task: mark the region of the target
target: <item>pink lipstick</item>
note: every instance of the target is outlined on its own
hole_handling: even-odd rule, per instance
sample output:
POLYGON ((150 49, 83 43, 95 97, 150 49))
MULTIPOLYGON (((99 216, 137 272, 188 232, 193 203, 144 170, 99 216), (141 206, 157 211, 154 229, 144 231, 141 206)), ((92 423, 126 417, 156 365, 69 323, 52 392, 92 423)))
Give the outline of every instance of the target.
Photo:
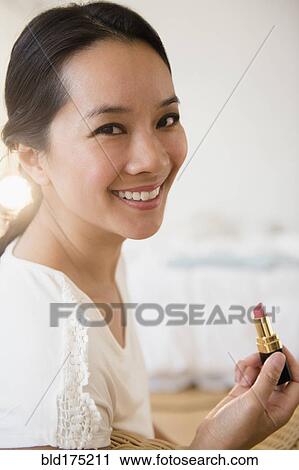
MULTIPOLYGON (((282 345, 281 341, 277 335, 273 330, 270 319, 266 314, 262 303, 259 303, 254 309, 254 321, 257 333, 257 337, 256 341, 261 360, 263 364, 269 356, 275 352, 282 352, 282 345)), ((292 377, 290 369, 288 364, 286 360, 284 368, 277 384, 278 385, 291 381, 292 377)))

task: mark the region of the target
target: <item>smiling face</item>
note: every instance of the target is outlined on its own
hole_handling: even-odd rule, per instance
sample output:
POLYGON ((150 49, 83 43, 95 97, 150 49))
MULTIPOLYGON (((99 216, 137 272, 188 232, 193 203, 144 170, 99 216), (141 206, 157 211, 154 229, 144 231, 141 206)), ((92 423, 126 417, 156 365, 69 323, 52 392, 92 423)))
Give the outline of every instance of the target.
POLYGON ((95 42, 91 47, 78 53, 64 65, 63 72, 71 98, 57 113, 50 126, 50 153, 47 158, 48 166, 47 171, 51 184, 44 187, 44 195, 51 202, 51 198, 56 198, 72 215, 100 230, 118 235, 125 238, 142 239, 153 235, 159 228, 162 222, 167 195, 176 175, 186 156, 187 144, 184 130, 179 121, 178 103, 174 100, 175 93, 170 72, 160 56, 148 45, 140 41, 131 43, 109 40, 95 42), (114 107, 127 109, 106 112, 103 108, 114 107))

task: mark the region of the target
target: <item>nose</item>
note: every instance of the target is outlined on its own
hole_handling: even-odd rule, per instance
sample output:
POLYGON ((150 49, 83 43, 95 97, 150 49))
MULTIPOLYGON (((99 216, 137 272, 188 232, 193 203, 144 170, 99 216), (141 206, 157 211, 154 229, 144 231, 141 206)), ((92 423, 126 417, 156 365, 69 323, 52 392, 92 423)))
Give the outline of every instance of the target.
POLYGON ((125 166, 123 170, 128 174, 135 175, 141 173, 149 173, 153 175, 165 175, 170 172, 171 164, 171 160, 166 150, 157 137, 152 134, 145 132, 133 141, 133 139, 128 149, 128 153, 125 166))

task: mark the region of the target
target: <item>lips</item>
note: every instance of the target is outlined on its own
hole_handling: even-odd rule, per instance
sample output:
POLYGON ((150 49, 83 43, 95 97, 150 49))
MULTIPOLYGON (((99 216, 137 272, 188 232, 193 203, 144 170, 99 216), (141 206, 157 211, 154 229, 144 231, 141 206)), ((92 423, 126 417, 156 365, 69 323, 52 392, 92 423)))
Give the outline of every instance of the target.
MULTIPOLYGON (((120 203, 125 204, 130 207, 133 208, 141 210, 146 210, 158 208, 162 200, 162 195, 164 192, 164 181, 160 187, 160 190, 158 194, 155 198, 147 200, 139 200, 129 199, 123 198, 119 196, 117 191, 111 191, 112 194, 120 203)), ((125 193, 125 191, 122 192, 125 193)), ((160 186, 155 186, 158 187, 160 186)), ((134 190, 133 193, 135 192, 134 190)))
POLYGON ((165 179, 158 183, 150 185, 134 187, 121 189, 117 188, 113 189, 110 190, 113 191, 117 191, 126 192, 124 191, 133 192, 140 192, 144 191, 145 192, 150 192, 152 191, 163 184, 166 178, 165 179))

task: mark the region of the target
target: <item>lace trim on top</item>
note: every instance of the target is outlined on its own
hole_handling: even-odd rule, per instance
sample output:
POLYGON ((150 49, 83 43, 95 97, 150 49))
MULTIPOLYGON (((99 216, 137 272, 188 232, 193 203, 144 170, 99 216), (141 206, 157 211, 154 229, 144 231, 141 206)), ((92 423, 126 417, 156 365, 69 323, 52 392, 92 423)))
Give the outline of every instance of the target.
MULTIPOLYGON (((88 358, 87 354, 88 340, 87 328, 82 325, 76 318, 76 307, 74 307, 70 316, 66 319, 62 320, 64 331, 64 339, 65 349, 64 358, 68 357, 62 369, 63 377, 63 390, 57 397, 58 420, 56 438, 57 446, 61 448, 72 449, 81 449, 87 447, 89 443, 95 439, 96 435, 100 428, 100 423, 102 417, 96 406, 94 401, 87 392, 83 392, 82 387, 88 384, 88 378, 90 374, 88 371, 88 358)), ((82 300, 73 294, 73 288, 63 276, 63 302, 77 302, 82 300)))

